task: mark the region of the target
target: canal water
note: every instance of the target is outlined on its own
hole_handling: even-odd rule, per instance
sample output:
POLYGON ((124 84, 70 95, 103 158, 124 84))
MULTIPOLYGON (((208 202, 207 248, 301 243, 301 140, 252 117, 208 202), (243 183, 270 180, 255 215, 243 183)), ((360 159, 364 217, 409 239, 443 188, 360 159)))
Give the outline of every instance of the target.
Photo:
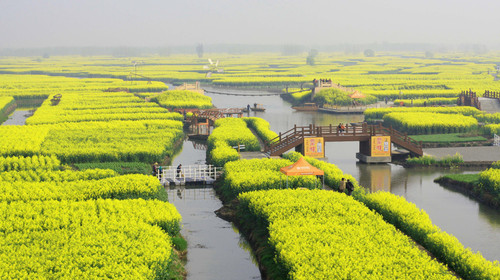
POLYGON ((2 125, 25 125, 26 121, 26 119, 34 114, 34 110, 28 109, 21 109, 17 108, 12 114, 10 114, 5 122, 2 123, 2 125))
MULTIPOLYGON (((345 172, 354 176, 360 184, 370 191, 385 190, 404 197, 409 201, 415 204, 429 215, 433 222, 443 230, 459 239, 465 247, 469 247, 474 251, 480 251, 484 257, 490 260, 500 260, 500 212, 479 203, 463 194, 441 186, 432 181, 443 174, 456 173, 462 174, 478 172, 480 169, 456 170, 434 168, 430 169, 406 169, 398 165, 388 164, 382 164, 370 165, 358 163, 355 155, 359 150, 359 142, 328 142, 325 146, 325 155, 330 163, 335 164, 345 172)), ((250 112, 247 116, 255 116, 263 118, 269 122, 272 130, 276 132, 284 132, 296 125, 307 125, 311 124, 324 125, 343 123, 359 122, 364 120, 363 115, 336 115, 317 112, 299 112, 292 109, 290 104, 277 96, 230 96, 208 93, 217 108, 244 107, 248 104, 253 105, 254 103, 263 104, 266 112, 250 112)), ((232 92, 224 88, 223 92, 232 92)), ((236 93, 243 93, 240 91, 232 91, 236 93)))
POLYGON ((213 188, 205 186, 188 186, 186 187, 174 187, 168 189, 169 202, 173 203, 182 216, 183 222, 183 228, 181 232, 188 242, 186 270, 188 272, 187 279, 205 280, 222 279, 262 279, 251 248, 244 238, 233 224, 217 217, 214 212, 222 207, 222 202, 217 198, 213 188))

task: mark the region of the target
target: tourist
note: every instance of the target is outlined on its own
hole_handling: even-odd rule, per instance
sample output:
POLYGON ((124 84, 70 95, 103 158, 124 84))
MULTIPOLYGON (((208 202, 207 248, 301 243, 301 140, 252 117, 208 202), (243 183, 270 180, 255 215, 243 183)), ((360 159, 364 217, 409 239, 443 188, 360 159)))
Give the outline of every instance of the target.
POLYGON ((250 112, 250 106, 251 105, 247 104, 247 112, 250 112))
POLYGON ((340 131, 341 129, 341 133, 343 136, 346 129, 346 126, 345 128, 344 124, 341 123, 341 125, 340 123, 341 127, 340 131))
POLYGON ((352 193, 354 189, 354 185, 352 183, 348 178, 346 184, 347 194, 350 196, 352 193))
POLYGON ((181 176, 182 168, 182 164, 179 164, 177 167, 177 172, 176 170, 177 176, 177 178, 180 178, 181 176))
POLYGON ((344 193, 346 188, 346 183, 345 178, 342 178, 339 186, 339 192, 344 193))
POLYGON ((342 134, 342 123, 339 123, 338 127, 337 125, 337 130, 340 135, 342 134))
POLYGON ((156 161, 152 166, 153 174, 155 176, 157 176, 158 164, 156 161))
POLYGON ((157 171, 158 169, 158 177, 161 181, 162 175, 162 166, 158 166, 157 171))

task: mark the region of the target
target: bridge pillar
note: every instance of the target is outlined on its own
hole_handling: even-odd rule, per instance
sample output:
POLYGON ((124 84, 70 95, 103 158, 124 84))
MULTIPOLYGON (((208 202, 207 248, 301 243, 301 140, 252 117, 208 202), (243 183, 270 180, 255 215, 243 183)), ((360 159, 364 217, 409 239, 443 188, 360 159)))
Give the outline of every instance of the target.
POLYGON ((303 156, 304 154, 304 146, 305 145, 301 144, 295 147, 295 151, 301 153, 303 156))
MULTIPOLYGON (((390 137, 387 143, 389 152, 385 155, 376 154, 372 154, 372 151, 377 150, 372 148, 377 144, 375 141, 381 141, 375 136, 370 138, 370 140, 366 141, 359 141, 359 153, 356 153, 356 158, 365 163, 388 163, 392 161, 391 153, 390 152, 391 146, 390 137)), ((383 142, 382 145, 383 148, 383 142)))

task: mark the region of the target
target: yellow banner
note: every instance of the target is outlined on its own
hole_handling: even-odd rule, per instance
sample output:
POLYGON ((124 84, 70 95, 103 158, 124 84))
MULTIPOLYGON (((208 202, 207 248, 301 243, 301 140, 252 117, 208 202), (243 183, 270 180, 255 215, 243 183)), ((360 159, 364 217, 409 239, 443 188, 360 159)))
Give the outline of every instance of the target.
POLYGON ((371 139, 371 156, 374 157, 386 157, 391 156, 391 143, 390 136, 372 136, 371 139))
POLYGON ((324 156, 324 138, 322 137, 311 137, 309 138, 304 138, 304 155, 307 156, 315 158, 323 158, 324 156))

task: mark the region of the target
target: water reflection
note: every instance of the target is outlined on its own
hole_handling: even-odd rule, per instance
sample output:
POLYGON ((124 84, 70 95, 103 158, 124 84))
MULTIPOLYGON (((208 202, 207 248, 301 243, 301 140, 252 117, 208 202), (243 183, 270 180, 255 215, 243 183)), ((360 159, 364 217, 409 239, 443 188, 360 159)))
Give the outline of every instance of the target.
POLYGON ((360 163, 356 165, 359 171, 360 176, 359 180, 365 183, 361 185, 367 188, 370 192, 383 191, 391 191, 391 165, 387 164, 377 164, 369 165, 360 163))
POLYGON ((181 150, 177 152, 172 161, 171 165, 174 166, 181 164, 185 166, 190 165, 202 165, 206 164, 206 142, 202 141, 196 141, 192 140, 184 139, 183 144, 181 150))

